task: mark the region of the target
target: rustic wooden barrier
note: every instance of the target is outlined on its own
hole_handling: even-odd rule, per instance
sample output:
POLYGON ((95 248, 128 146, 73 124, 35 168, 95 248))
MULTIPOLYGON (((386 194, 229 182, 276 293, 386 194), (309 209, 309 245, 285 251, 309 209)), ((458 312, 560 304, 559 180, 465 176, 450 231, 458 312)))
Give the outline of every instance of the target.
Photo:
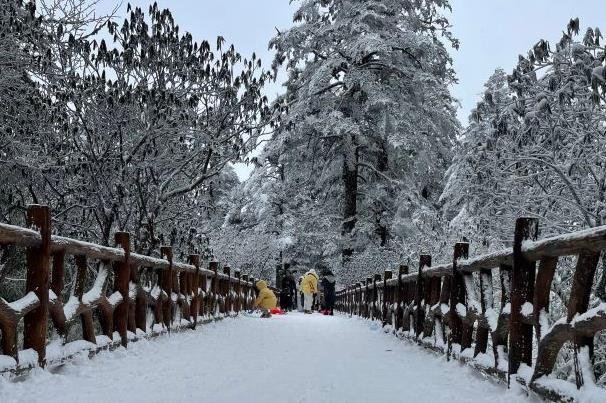
POLYGON ((382 321, 385 329, 430 349, 465 362, 486 374, 507 382, 514 380, 543 397, 556 401, 574 401, 573 385, 566 381, 549 377, 554 368, 558 354, 566 341, 574 345, 576 388, 596 388, 592 368, 594 336, 606 328, 606 301, 589 310, 590 299, 601 251, 606 249, 606 226, 567 234, 537 241, 538 221, 533 218, 519 218, 516 223, 512 248, 468 259, 469 244, 459 242, 454 246, 453 263, 432 266, 431 256, 420 255, 418 272, 409 274, 407 266, 400 266, 397 276, 393 277, 391 271, 386 271, 381 282, 381 275, 348 286, 337 293, 337 309, 344 313, 382 321), (576 256, 576 265, 567 307, 567 315, 550 326, 546 314, 549 310, 551 288, 559 257, 576 256), (382 307, 377 315, 377 304, 382 307), (494 300, 500 294, 500 301, 494 300))
POLYGON ((0 373, 21 374, 36 366, 59 365, 77 353, 86 352, 90 355, 144 338, 154 337, 166 332, 195 329, 196 325, 236 315, 243 310, 252 308, 255 292, 255 279, 236 270, 233 276, 230 267, 225 267, 220 271, 218 262, 209 262, 206 269, 199 255, 190 255, 187 263, 174 262, 172 247, 162 247, 158 258, 131 253, 129 233, 118 232, 115 236, 116 247, 109 247, 51 235, 50 211, 46 206, 32 205, 28 207, 28 229, 0 223, 0 246, 13 245, 26 248, 26 276, 25 297, 9 303, 0 297, 0 373), (64 298, 64 285, 67 277, 66 264, 71 255, 75 269, 73 273, 74 285, 66 302, 64 298), (82 338, 66 343, 70 327, 79 320, 82 338), (60 336, 58 345, 48 343, 47 337, 52 329, 60 336), (91 289, 85 291, 90 273, 96 274, 91 289), (22 331, 22 349, 18 342, 22 331), (23 318, 23 329, 18 325, 23 318))

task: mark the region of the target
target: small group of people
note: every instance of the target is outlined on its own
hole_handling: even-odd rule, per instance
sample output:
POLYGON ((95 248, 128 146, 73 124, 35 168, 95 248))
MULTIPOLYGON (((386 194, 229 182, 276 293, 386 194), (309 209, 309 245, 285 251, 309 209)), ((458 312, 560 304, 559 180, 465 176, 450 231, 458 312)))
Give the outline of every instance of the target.
POLYGON ((302 304, 304 313, 312 313, 313 307, 320 307, 323 312, 328 315, 333 315, 334 307, 336 298, 335 285, 336 280, 334 275, 331 270, 324 266, 319 265, 322 275, 321 281, 315 269, 309 270, 300 280, 300 291, 303 300, 302 304))
MULTIPOLYGON (((280 300, 281 304, 285 310, 291 310, 293 298, 296 295, 297 303, 305 314, 311 314, 315 308, 320 307, 322 312, 332 316, 336 299, 335 284, 336 280, 332 271, 325 266, 321 265, 317 265, 322 274, 321 281, 316 270, 312 268, 299 278, 299 283, 295 285, 293 273, 289 272, 283 281, 283 289, 280 295, 280 300)), ((271 310, 277 308, 278 299, 274 293, 268 286, 267 282, 263 280, 259 280, 256 284, 258 295, 254 303, 254 308, 262 310, 262 317, 271 317, 271 310)))

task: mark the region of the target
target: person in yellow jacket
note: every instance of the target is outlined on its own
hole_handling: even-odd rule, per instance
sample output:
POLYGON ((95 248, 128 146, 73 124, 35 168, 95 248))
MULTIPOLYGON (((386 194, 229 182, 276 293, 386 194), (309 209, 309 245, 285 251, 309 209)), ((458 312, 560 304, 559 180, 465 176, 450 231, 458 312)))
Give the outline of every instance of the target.
POLYGON ((318 293, 318 276, 315 270, 311 268, 304 276, 301 282, 301 290, 304 295, 304 312, 308 314, 312 314, 312 307, 314 294, 318 293))
POLYGON ((268 287, 267 282, 263 280, 256 281, 256 287, 259 292, 257 297, 254 303, 254 308, 260 309, 263 313, 262 317, 271 317, 270 310, 277 307, 277 299, 273 291, 268 287))

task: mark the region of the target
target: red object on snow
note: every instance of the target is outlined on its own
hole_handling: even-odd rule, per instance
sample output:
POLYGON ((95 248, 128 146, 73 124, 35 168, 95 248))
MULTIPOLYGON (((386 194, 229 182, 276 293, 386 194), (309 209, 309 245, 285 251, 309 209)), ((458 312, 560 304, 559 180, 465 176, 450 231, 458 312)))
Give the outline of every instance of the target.
POLYGON ((282 310, 282 309, 278 307, 278 308, 271 309, 270 312, 273 316, 273 314, 282 315, 286 313, 282 310))

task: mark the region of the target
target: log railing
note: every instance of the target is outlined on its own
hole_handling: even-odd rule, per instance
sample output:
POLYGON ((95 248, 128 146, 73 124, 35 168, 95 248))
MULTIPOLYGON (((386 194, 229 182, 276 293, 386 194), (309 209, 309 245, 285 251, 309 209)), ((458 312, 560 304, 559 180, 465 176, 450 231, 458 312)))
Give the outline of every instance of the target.
POLYGON ((165 332, 196 328, 197 324, 204 323, 235 315, 242 310, 251 308, 255 292, 255 278, 221 266, 216 262, 202 263, 200 255, 189 255, 187 264, 174 261, 172 247, 161 247, 160 258, 131 253, 129 233, 121 232, 115 234, 116 247, 109 247, 51 235, 50 211, 47 206, 31 205, 27 212, 28 229, 0 223, 0 248, 9 245, 25 248, 26 272, 25 295, 16 301, 8 302, 0 295, 0 373, 20 374, 34 367, 60 364, 76 353, 86 352, 90 355, 144 338, 154 337, 165 332), (65 293, 64 288, 67 277, 73 281, 71 291, 65 293), (60 337, 49 343, 49 336, 54 331, 60 337), (81 328, 81 333, 74 337, 73 332, 81 328))
POLYGON ((592 365, 595 335, 606 328, 606 304, 603 300, 591 309, 589 305, 601 251, 606 250, 606 226, 538 240, 538 221, 533 218, 521 218, 516 221, 513 248, 472 258, 468 257, 469 243, 456 243, 452 263, 432 266, 431 256, 421 254, 417 273, 410 273, 407 266, 401 265, 396 276, 389 271, 348 286, 337 293, 337 307, 341 312, 381 321, 385 329, 440 353, 466 362, 485 373, 507 382, 514 380, 543 397, 557 401, 574 401, 576 393, 570 382, 550 377, 560 350, 567 341, 574 346, 574 375, 577 389, 597 389, 592 365), (560 257, 577 256, 565 316, 551 324, 547 319, 554 276, 560 257))

